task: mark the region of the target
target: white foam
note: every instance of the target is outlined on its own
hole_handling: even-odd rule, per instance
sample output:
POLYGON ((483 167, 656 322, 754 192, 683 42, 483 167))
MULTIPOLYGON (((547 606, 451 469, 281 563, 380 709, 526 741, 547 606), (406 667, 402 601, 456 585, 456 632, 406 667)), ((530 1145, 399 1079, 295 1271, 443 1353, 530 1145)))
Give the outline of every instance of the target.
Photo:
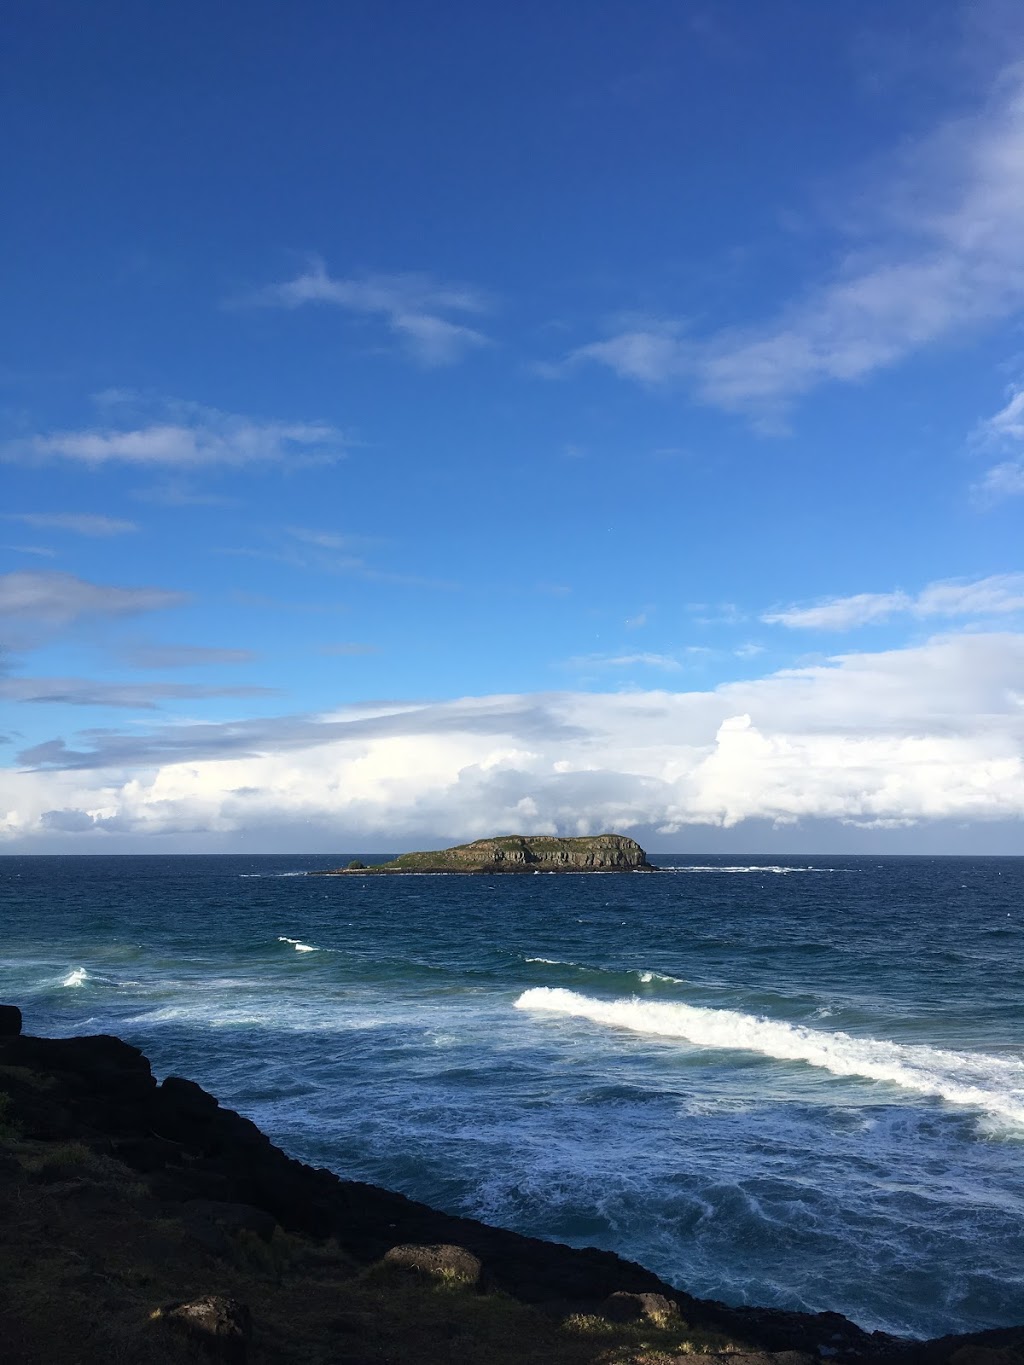
POLYGON ((783 1061, 799 1061, 841 1076, 857 1076, 893 1084, 919 1093, 941 1097, 951 1103, 979 1108, 992 1117, 1024 1126, 1024 1060, 856 1037, 842 1032, 828 1032, 722 1009, 711 1009, 676 1003, 650 1003, 634 998, 601 1001, 566 989, 532 988, 515 1001, 517 1008, 578 1017, 647 1035, 680 1039, 699 1047, 753 1052, 783 1061))
POLYGON ((633 975, 644 984, 650 984, 657 981, 672 984, 686 984, 684 979, 651 970, 643 970, 624 968, 603 968, 590 966, 560 959, 551 959, 544 957, 528 957, 523 960, 528 963, 567 967, 580 972, 599 973, 603 972, 612 975, 633 975))
POLYGON ((306 944, 296 939, 284 936, 278 936, 278 941, 293 945, 296 951, 301 952, 311 952, 320 951, 316 946, 306 944))
POLYGON ((65 979, 60 983, 64 987, 72 988, 81 987, 88 980, 88 974, 86 969, 79 967, 72 970, 65 979))
POLYGON ((694 873, 748 874, 759 873, 767 873, 781 875, 796 873, 833 873, 842 869, 802 866, 768 865, 673 865, 660 867, 659 871, 694 873))

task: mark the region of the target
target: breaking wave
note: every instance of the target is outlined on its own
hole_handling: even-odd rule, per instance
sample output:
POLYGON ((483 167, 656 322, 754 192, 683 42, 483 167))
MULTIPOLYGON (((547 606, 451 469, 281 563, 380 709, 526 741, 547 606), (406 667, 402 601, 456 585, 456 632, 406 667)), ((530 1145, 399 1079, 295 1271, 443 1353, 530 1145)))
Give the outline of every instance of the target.
POLYGON ((856 1037, 843 1032, 829 1032, 723 1009, 712 1009, 676 1003, 650 1003, 635 999, 600 1000, 566 989, 539 988, 528 989, 515 1003, 516 1008, 577 1017, 650 1036, 679 1039, 699 1047, 752 1052, 778 1060, 802 1062, 840 1076, 860 1077, 885 1082, 922 1094, 940 1097, 950 1103, 977 1108, 995 1118, 1024 1126, 1024 1060, 856 1037))
POLYGON ((690 873, 720 873, 733 874, 766 873, 782 875, 796 873, 830 873, 843 870, 827 867, 770 865, 661 865, 659 871, 690 873))
POLYGON ((319 950, 316 946, 306 944, 299 940, 285 936, 278 936, 278 941, 292 945, 297 952, 314 952, 319 950))

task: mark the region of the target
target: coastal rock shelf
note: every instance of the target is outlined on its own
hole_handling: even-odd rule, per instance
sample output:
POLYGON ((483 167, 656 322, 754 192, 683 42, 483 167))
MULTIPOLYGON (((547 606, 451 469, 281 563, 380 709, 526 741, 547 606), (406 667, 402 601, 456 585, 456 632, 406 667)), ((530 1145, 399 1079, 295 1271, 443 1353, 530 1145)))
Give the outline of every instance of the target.
POLYGON ((584 837, 528 836, 514 835, 487 838, 441 850, 405 853, 387 863, 369 866, 356 861, 343 868, 330 869, 310 875, 354 875, 400 873, 450 873, 493 874, 653 872, 658 870, 649 863, 645 852, 635 840, 611 833, 584 837))

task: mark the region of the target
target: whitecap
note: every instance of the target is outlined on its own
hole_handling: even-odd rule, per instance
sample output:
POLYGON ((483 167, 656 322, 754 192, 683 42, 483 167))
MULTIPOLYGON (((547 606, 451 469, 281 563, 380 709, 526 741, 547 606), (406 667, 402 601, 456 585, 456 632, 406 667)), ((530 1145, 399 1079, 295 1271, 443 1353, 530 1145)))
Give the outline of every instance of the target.
POLYGON ((88 973, 85 968, 78 967, 71 970, 61 983, 63 987, 73 988, 80 987, 88 980, 88 973))
POLYGON ((650 1036, 678 1039, 699 1047, 752 1052, 778 1060, 802 1062, 839 1076, 860 1077, 885 1082, 925 1095, 936 1096, 954 1104, 975 1107, 994 1118, 1024 1125, 1024 1060, 853 1036, 842 1031, 830 1032, 724 1009, 713 1009, 676 1003, 645 1002, 635 998, 600 1000, 565 989, 533 988, 523 993, 515 1003, 516 1008, 572 1016, 650 1036))
POLYGON ((278 941, 293 945, 297 952, 314 952, 319 950, 316 946, 306 944, 296 939, 285 936, 278 936, 278 941))
POLYGON ((783 875, 798 873, 833 873, 843 870, 828 867, 773 865, 666 865, 660 867, 659 871, 690 873, 746 874, 761 873, 783 875))

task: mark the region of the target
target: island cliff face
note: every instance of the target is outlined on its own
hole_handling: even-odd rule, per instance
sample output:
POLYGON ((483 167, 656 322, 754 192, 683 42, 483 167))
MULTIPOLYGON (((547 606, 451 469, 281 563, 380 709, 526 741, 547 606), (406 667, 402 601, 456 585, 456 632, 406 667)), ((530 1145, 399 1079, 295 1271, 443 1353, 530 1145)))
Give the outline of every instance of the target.
POLYGON ((637 842, 625 836, 608 833, 595 836, 569 838, 513 835, 487 838, 441 850, 403 854, 390 862, 370 867, 357 863, 321 875, 412 872, 439 873, 464 873, 607 872, 656 871, 637 842))

